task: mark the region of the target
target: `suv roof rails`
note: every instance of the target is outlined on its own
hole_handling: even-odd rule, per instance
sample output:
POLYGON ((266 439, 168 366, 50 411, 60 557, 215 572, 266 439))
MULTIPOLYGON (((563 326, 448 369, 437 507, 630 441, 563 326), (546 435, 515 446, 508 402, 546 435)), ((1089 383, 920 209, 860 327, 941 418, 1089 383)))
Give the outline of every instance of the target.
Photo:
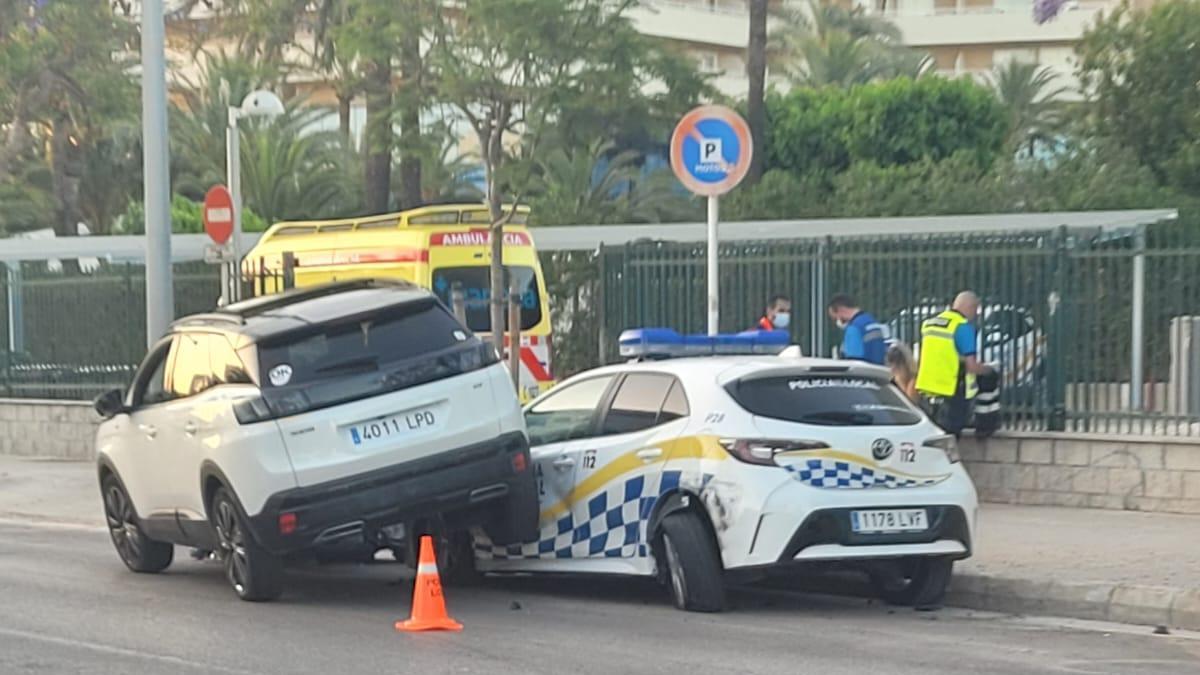
POLYGON ((225 323, 229 324, 240 325, 244 323, 241 315, 217 311, 190 315, 179 319, 170 324, 170 328, 194 325, 202 325, 214 323, 225 323))
POLYGON ((333 282, 316 286, 290 290, 282 293, 244 300, 218 309, 215 313, 228 317, 240 322, 245 318, 290 305, 347 291, 372 288, 417 288, 412 284, 398 280, 367 278, 333 282))

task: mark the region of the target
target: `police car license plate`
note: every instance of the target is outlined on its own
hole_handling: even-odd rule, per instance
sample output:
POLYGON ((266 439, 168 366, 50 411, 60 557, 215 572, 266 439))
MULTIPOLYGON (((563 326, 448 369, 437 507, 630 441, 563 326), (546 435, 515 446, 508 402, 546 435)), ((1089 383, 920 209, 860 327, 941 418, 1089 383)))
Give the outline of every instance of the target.
POLYGON ((925 509, 897 509, 888 510, 851 511, 851 519, 852 531, 856 533, 913 532, 928 530, 927 514, 925 509))
POLYGON ((440 422, 441 413, 440 406, 416 409, 355 424, 346 427, 346 432, 354 446, 361 447, 397 439, 403 436, 435 428, 440 422))

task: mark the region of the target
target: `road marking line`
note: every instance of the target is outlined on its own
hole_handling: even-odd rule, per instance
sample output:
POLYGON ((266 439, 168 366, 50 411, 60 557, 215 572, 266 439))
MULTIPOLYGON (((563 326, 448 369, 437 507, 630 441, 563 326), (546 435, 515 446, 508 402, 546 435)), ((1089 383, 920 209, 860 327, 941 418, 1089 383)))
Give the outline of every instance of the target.
POLYGON ((214 672, 227 673, 233 675, 258 675, 256 671, 233 669, 211 664, 194 662, 178 657, 153 653, 73 639, 56 637, 13 629, 9 629, 0 627, 0 636, 7 636, 48 643, 63 646, 80 648, 107 654, 151 660, 178 666, 184 666, 206 672, 214 672))

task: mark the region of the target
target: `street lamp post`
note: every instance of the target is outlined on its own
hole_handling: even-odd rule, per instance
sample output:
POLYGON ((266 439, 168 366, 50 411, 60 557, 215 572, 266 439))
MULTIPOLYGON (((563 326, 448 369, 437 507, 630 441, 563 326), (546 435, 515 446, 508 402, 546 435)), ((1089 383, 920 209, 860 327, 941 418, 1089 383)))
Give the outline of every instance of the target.
POLYGON ((144 208, 146 247, 145 283, 146 289, 146 338, 148 348, 160 339, 174 318, 172 270, 171 265, 171 234, 169 168, 166 101, 165 26, 162 0, 145 0, 142 4, 141 26, 144 193, 144 208))
POLYGON ((233 289, 233 300, 240 300, 241 286, 240 263, 243 252, 242 237, 243 228, 242 219, 242 203, 240 169, 240 138, 238 128, 240 118, 256 116, 277 116, 283 114, 285 110, 282 102, 273 92, 258 89, 247 95, 239 107, 228 107, 226 134, 226 157, 227 181, 233 204, 232 259, 230 273, 235 281, 231 285, 233 289))

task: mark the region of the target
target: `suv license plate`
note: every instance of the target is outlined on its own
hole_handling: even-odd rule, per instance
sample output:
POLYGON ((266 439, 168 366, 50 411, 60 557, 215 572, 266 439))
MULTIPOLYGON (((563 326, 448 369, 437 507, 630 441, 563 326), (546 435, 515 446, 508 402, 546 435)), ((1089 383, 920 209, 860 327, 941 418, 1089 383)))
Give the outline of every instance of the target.
POLYGON ((355 446, 371 445, 377 442, 393 439, 435 427, 439 421, 434 408, 412 410, 402 413, 352 425, 347 428, 350 439, 355 446))
POLYGON ((927 514, 925 509, 897 509, 895 510, 877 510, 851 511, 851 519, 852 531, 856 533, 915 532, 928 530, 927 514))

